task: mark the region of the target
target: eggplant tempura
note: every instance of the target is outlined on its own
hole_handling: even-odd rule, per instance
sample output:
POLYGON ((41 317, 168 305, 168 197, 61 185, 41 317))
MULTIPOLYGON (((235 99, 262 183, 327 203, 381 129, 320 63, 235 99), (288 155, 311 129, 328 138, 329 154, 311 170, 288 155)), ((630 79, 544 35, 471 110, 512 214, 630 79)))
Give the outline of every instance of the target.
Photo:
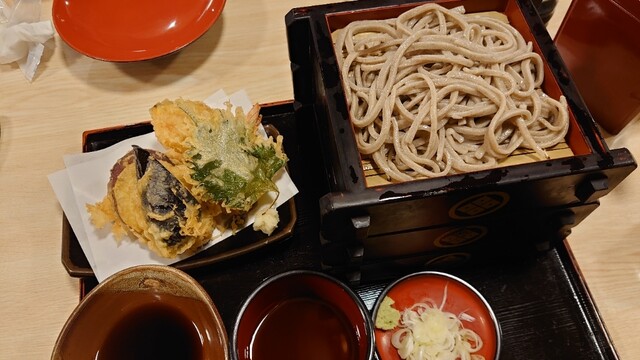
POLYGON ((172 258, 188 250, 197 248, 210 240, 215 224, 214 218, 220 212, 220 208, 211 204, 198 202, 172 172, 176 168, 163 153, 152 150, 146 150, 135 147, 112 167, 106 198, 94 205, 87 205, 93 222, 99 228, 111 222, 114 235, 119 239, 128 234, 132 235, 162 257, 172 258))
MULTIPOLYGON (((204 103, 179 99, 175 101, 166 100, 157 104, 150 110, 155 134, 159 142, 168 150, 164 153, 135 147, 113 166, 106 196, 101 202, 87 206, 94 225, 99 228, 111 223, 113 233, 118 239, 127 234, 132 235, 161 256, 171 258, 190 250, 195 250, 209 241, 215 228, 237 230, 244 222, 247 213, 263 195, 269 192, 280 193, 272 178, 288 161, 282 149, 282 136, 276 139, 266 138, 258 132, 260 122, 259 107, 255 106, 245 117, 240 108, 235 114, 229 109, 212 109, 204 103)), ((254 229, 270 235, 278 223, 277 211, 271 208, 255 217, 254 229)))

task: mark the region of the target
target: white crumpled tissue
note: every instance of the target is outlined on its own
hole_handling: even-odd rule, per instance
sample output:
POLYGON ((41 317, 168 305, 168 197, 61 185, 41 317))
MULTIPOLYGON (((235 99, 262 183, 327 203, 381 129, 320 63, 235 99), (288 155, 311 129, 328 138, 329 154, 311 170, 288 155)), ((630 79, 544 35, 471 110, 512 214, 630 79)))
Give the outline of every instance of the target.
POLYGON ((42 56, 44 49, 44 43, 53 37, 54 31, 51 21, 39 21, 40 15, 40 0, 0 0, 0 64, 7 64, 15 62, 18 64, 28 81, 32 81, 42 56))

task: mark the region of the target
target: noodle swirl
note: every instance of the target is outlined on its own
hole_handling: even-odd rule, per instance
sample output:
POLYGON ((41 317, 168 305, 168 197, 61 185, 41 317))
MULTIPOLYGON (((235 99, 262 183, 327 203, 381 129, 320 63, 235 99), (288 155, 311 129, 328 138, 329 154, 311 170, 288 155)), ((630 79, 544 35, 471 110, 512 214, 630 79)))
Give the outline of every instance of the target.
POLYGON ((540 90, 544 77, 542 59, 513 27, 492 17, 464 14, 464 8, 447 9, 437 4, 425 4, 405 12, 394 19, 355 21, 337 33, 335 45, 351 120, 356 132, 356 143, 361 154, 372 159, 391 181, 404 181, 493 168, 517 149, 524 148, 533 150, 542 159, 549 158, 544 150, 563 141, 570 125, 565 97, 555 101, 540 90))

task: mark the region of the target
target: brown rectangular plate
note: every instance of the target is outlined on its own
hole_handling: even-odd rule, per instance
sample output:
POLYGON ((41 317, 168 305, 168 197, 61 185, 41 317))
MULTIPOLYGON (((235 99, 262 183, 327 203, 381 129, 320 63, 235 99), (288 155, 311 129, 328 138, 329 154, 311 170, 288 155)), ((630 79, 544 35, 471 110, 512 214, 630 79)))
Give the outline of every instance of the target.
MULTIPOLYGON (((209 265, 257 250, 270 244, 282 241, 290 237, 293 232, 297 217, 295 202, 293 198, 278 208, 280 223, 272 235, 268 236, 260 232, 253 231, 250 227, 242 230, 232 237, 220 242, 197 254, 172 265, 180 270, 189 270, 209 265)), ((148 121, 134 124, 86 131, 83 135, 83 153, 102 149, 125 139, 151 132, 153 128, 148 121)), ((69 275, 76 277, 90 277, 94 274, 84 253, 66 217, 63 215, 62 238, 62 262, 69 275)), ((263 110, 263 123, 268 134, 275 135, 279 133, 275 126, 269 123, 270 115, 273 110, 263 110)), ((262 109, 276 108, 291 105, 287 102, 265 105, 262 109)), ((283 142, 286 153, 288 147, 286 135, 283 142)))

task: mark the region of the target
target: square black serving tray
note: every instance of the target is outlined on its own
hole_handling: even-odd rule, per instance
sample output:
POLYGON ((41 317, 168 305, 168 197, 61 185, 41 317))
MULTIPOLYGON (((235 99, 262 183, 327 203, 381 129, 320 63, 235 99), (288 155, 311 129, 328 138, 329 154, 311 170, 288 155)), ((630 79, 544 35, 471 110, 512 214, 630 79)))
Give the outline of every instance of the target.
MULTIPOLYGON (((510 258, 463 267, 456 267, 449 272, 467 281, 481 292, 492 306, 501 326, 503 335, 501 360, 520 359, 618 359, 617 355, 569 249, 563 243, 546 251, 514 255, 510 258)), ((316 175, 314 156, 300 146, 306 135, 296 120, 292 103, 263 107, 263 122, 274 125, 284 137, 284 147, 290 158, 289 167, 291 176, 301 192, 295 197, 297 220, 291 238, 259 248, 252 252, 186 271, 207 290, 221 314, 228 334, 232 332, 236 316, 243 302, 260 283, 269 277, 288 270, 299 269, 327 270, 320 258, 319 214, 318 199, 323 194, 316 175)), ((369 277, 364 276, 358 284, 350 283, 370 309, 385 285, 411 269, 397 269, 393 271, 377 271, 369 277)), ((80 279, 81 298, 97 285, 95 277, 84 277, 80 279)))

